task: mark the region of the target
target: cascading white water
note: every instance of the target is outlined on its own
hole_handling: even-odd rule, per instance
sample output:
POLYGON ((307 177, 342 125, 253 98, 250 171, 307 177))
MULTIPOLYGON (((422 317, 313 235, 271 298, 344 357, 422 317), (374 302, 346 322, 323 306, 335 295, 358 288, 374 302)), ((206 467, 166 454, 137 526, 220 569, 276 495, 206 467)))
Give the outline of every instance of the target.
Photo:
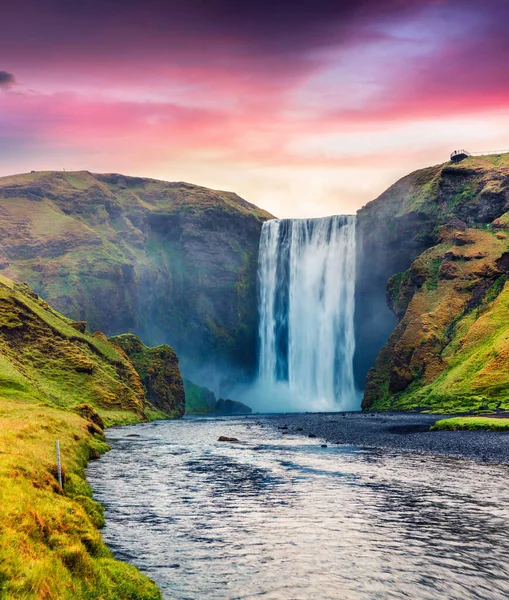
POLYGON ((296 404, 317 410, 345 410, 358 408, 358 400, 354 385, 353 360, 355 346, 354 329, 355 253, 355 216, 334 216, 320 219, 298 220, 272 220, 264 223, 260 242, 258 276, 260 325, 259 381, 267 391, 285 385, 296 404))

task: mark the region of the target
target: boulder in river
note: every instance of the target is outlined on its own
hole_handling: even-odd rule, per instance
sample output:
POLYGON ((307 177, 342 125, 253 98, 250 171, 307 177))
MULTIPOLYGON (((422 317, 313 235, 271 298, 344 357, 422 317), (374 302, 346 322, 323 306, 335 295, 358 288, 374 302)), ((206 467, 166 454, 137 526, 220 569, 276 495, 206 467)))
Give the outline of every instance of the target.
POLYGON ((223 442, 239 442, 239 440, 238 439, 234 437, 220 436, 218 439, 218 441, 223 442))

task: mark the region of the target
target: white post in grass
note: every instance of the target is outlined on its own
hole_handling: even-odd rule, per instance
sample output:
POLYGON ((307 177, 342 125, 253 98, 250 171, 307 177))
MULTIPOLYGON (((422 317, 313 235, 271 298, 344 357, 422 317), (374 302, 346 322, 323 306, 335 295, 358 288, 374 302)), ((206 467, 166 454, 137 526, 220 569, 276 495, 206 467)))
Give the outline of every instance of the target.
POLYGON ((61 489, 62 487, 63 489, 62 482, 61 459, 60 448, 60 444, 59 440, 56 440, 56 449, 57 461, 58 481, 61 489))

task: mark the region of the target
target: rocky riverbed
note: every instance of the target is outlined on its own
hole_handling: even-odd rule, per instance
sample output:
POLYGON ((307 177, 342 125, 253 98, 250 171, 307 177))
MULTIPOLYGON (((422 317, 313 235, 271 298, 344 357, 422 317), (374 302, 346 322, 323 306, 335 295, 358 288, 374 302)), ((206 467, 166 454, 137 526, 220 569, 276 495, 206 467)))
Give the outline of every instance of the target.
POLYGON ((473 431, 430 431, 431 426, 439 419, 450 417, 451 415, 395 413, 306 413, 263 416, 263 423, 279 429, 281 435, 294 434, 317 437, 317 443, 331 445, 337 444, 390 449, 434 454, 465 458, 486 462, 496 462, 509 464, 509 432, 473 431))

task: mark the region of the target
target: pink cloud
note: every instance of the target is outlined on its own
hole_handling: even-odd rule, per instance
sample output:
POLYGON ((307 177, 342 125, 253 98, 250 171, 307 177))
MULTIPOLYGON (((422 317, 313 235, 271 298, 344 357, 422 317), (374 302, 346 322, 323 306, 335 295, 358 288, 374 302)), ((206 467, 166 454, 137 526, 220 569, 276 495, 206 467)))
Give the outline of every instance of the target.
MULTIPOLYGON (((321 8, 309 0, 277 13, 272 3, 259 2, 237 13, 230 3, 185 3, 173 14, 157 0, 142 6, 128 0, 120 12, 112 0, 75 6, 50 0, 53 11, 39 3, 20 0, 19 7, 7 16, 0 51, 11 60, 0 67, 16 77, 17 86, 0 90, 0 134, 5 149, 0 152, 3 172, 28 170, 27 159, 55 157, 59 164, 74 156, 74 164, 91 160, 103 170, 153 171, 155 164, 184 162, 216 166, 220 186, 229 187, 233 171, 289 167, 296 175, 303 170, 329 169, 331 180, 350 169, 389 169, 394 163, 411 165, 429 160, 430 152, 393 143, 403 126, 439 120, 450 123, 462 116, 496 114, 509 108, 509 76, 504 63, 509 52, 509 10, 501 0, 487 0, 482 7, 473 0, 444 0, 426 3, 402 1, 325 2, 321 8), (366 146, 350 148, 347 141, 356 133, 366 146), (22 35, 19 15, 22 10, 32 16, 24 21, 22 35), (372 144, 366 132, 386 144, 372 144), (337 145, 327 142, 333 136, 337 145)), ((456 134, 429 143, 441 157, 456 134)))

